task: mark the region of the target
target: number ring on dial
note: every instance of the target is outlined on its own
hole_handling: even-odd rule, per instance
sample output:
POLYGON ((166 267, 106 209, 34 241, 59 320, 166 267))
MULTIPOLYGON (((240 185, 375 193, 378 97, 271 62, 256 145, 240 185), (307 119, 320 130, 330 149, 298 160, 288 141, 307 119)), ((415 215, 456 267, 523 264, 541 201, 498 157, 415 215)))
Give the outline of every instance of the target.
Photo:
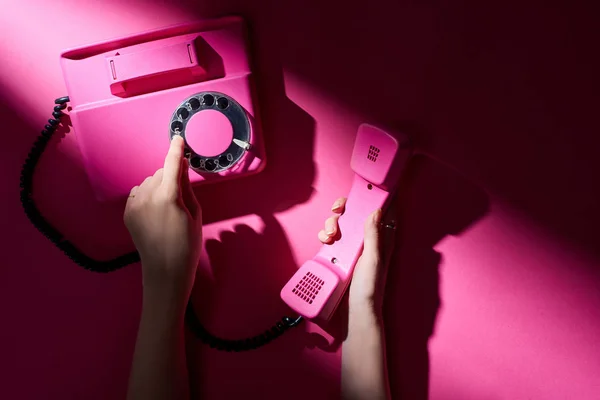
POLYGON ((169 137, 170 141, 177 134, 183 137, 185 144, 185 156, 189 161, 190 167, 199 173, 215 173, 224 171, 234 166, 243 156, 250 147, 250 123, 247 115, 243 108, 231 97, 219 92, 208 91, 195 94, 182 102, 173 113, 169 127, 169 137), (188 143, 186 139, 186 126, 194 115, 205 110, 218 111, 228 119, 232 126, 233 138, 226 150, 214 156, 207 156, 197 153, 188 143))

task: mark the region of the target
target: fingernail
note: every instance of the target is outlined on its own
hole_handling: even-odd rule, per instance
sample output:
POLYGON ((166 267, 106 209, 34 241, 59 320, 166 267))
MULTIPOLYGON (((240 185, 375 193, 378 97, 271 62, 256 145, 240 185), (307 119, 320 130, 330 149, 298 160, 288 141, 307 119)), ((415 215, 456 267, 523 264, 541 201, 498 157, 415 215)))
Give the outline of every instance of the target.
POLYGON ((338 200, 336 200, 333 205, 332 207, 332 211, 337 211, 341 206, 341 202, 338 200))
POLYGON ((335 232, 335 228, 332 226, 326 226, 325 232, 328 236, 332 236, 335 232))

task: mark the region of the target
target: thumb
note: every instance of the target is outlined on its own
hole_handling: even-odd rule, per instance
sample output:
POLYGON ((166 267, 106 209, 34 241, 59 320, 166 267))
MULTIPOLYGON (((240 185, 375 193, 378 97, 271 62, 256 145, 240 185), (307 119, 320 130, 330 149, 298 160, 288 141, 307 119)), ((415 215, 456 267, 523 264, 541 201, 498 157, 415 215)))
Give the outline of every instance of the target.
POLYGON ((370 215, 365 222, 364 231, 364 247, 362 256, 365 261, 372 265, 377 265, 380 261, 380 236, 381 234, 379 228, 382 215, 382 210, 378 209, 370 214, 370 215))

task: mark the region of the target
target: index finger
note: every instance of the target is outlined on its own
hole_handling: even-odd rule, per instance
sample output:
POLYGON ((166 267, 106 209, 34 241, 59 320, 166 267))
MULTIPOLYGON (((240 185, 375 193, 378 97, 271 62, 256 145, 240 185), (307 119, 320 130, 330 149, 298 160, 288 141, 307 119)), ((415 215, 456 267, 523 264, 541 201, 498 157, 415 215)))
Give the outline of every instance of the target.
POLYGON ((176 135, 172 138, 168 152, 165 158, 163 173, 162 183, 168 186, 177 187, 181 170, 181 160, 183 156, 184 145, 184 141, 182 137, 178 135, 176 135))

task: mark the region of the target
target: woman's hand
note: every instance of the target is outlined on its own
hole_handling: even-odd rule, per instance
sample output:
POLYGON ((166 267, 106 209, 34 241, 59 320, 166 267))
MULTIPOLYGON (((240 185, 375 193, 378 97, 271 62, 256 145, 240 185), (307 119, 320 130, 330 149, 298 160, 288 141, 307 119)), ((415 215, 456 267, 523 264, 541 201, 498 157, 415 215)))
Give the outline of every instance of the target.
POLYGON ((128 390, 128 400, 189 399, 188 373, 186 363, 183 325, 185 310, 193 285, 202 243, 202 220, 201 209, 193 192, 189 181, 187 159, 183 158, 184 142, 180 136, 175 136, 172 140, 162 168, 131 190, 124 214, 124 220, 141 258, 144 290, 141 316, 128 390))
MULTIPOLYGON (((394 222, 382 224, 382 210, 375 210, 364 222, 364 248, 355 268, 349 292, 348 334, 342 346, 342 385, 341 390, 342 398, 346 400, 380 400, 389 399, 389 386, 385 354, 385 343, 382 326, 382 304, 387 266, 392 250, 394 222)), ((340 235, 338 220, 345 210, 346 198, 339 198, 332 207, 334 214, 326 220, 324 229, 319 232, 318 237, 324 244, 333 244, 340 235)))
POLYGON ((124 221, 130 233, 141 258, 143 275, 144 295, 177 301, 179 305, 185 305, 190 295, 201 250, 202 238, 202 211, 192 190, 188 174, 188 161, 183 155, 184 141, 180 136, 175 136, 172 140, 162 168, 131 190, 124 213, 124 221))
MULTIPOLYGON (((349 291, 349 301, 350 311, 357 310, 371 311, 380 316, 387 268, 393 248, 393 237, 394 229, 386 229, 381 226, 393 227, 393 221, 389 224, 382 224, 382 210, 378 209, 372 212, 364 223, 364 248, 355 268, 349 291)), ((319 240, 325 244, 333 244, 340 235, 338 221, 345 211, 346 198, 338 198, 332 206, 333 215, 326 220, 324 228, 318 234, 319 240)))

